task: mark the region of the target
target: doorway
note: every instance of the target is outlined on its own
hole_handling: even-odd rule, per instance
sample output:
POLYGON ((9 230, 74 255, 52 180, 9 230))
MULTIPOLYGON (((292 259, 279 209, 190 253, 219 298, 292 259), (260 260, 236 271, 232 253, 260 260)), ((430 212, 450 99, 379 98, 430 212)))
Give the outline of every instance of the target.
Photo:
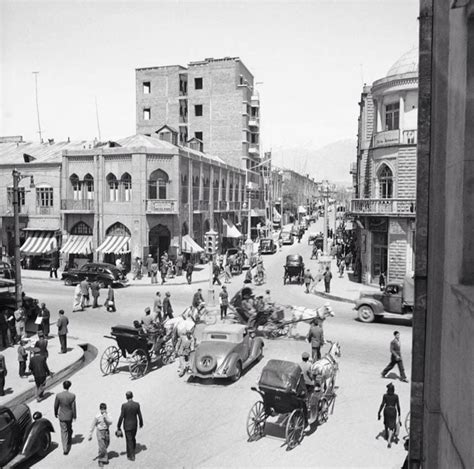
POLYGON ((169 229, 163 225, 159 224, 149 230, 149 253, 158 261, 164 253, 168 251, 170 244, 171 239, 171 235, 169 229))
POLYGON ((382 272, 387 276, 388 258, 388 232, 372 232, 372 280, 376 281, 382 272))

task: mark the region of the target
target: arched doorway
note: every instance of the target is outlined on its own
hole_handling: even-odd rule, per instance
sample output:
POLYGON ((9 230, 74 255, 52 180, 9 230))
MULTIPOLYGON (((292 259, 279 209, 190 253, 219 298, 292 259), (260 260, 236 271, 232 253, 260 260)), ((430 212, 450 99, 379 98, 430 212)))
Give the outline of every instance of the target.
POLYGON ((159 260, 164 252, 167 252, 169 248, 171 239, 171 235, 169 229, 163 225, 159 224, 150 229, 149 234, 149 253, 157 260, 159 260))
POLYGON ((104 262, 112 264, 116 264, 117 259, 121 260, 123 266, 125 266, 126 271, 130 271, 131 267, 131 259, 130 244, 131 232, 126 226, 119 222, 117 222, 112 225, 106 230, 106 238, 111 237, 121 237, 129 239, 120 249, 119 251, 114 252, 110 252, 104 253, 104 262))

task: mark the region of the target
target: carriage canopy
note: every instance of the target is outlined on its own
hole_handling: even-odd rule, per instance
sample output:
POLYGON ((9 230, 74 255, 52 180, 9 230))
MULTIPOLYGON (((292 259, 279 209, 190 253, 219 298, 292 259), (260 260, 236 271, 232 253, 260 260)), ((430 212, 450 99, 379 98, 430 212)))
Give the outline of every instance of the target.
POLYGON ((271 359, 265 366, 262 371, 259 382, 259 387, 264 388, 268 388, 288 393, 300 394, 302 382, 302 371, 299 365, 293 362, 271 359))

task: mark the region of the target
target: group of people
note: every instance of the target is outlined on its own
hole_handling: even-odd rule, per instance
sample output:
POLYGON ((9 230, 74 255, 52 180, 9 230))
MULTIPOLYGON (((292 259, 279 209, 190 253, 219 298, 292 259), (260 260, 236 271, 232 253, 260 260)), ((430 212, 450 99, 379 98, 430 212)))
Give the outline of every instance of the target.
MULTIPOLYGON (((26 369, 29 369, 34 378, 36 387, 36 398, 39 403, 43 399, 47 377, 53 375, 48 366, 47 360, 49 356, 48 347, 48 342, 50 331, 50 313, 43 302, 41 308, 42 314, 37 322, 38 326, 38 338, 33 345, 26 337, 23 326, 23 334, 18 334, 17 356, 19 377, 23 378, 27 377, 26 369)), ((67 353, 67 340, 69 320, 63 310, 59 310, 59 316, 57 322, 57 333, 60 345, 60 354, 67 353)), ((0 353, 0 396, 5 394, 5 379, 7 375, 7 365, 4 355, 0 353)))
MULTIPOLYGON (((100 290, 100 285, 97 280, 91 281, 87 279, 83 279, 80 283, 76 285, 74 293, 73 308, 73 312, 82 311, 86 308, 92 306, 92 308, 98 308, 102 305, 99 304, 100 290), (91 302, 91 296, 92 298, 92 305, 91 302)), ((109 285, 107 289, 107 296, 104 305, 107 311, 112 312, 116 312, 115 295, 111 285, 109 285)))

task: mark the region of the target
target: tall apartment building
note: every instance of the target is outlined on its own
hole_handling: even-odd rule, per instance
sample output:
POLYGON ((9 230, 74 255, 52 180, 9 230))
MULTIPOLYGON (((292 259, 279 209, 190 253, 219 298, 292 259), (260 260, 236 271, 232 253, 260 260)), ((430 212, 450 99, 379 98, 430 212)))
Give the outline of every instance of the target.
MULTIPOLYGON (((189 63, 187 67, 177 65, 140 68, 136 69, 136 129, 138 134, 153 135, 165 124, 177 130, 179 137, 178 145, 185 146, 192 138, 200 141, 202 151, 219 156, 228 164, 250 170, 259 162, 260 142, 259 120, 260 108, 259 99, 254 87, 254 77, 239 57, 227 57, 219 59, 207 58, 203 60, 189 63)), ((250 181, 259 182, 257 174, 249 173, 250 181)))
POLYGON ((389 281, 398 281, 414 271, 414 244, 416 201, 416 160, 417 138, 418 86, 418 49, 413 49, 401 57, 390 69, 385 77, 375 81, 371 86, 364 86, 359 107, 357 163, 351 165, 351 172, 354 176, 355 196, 351 203, 351 214, 356 219, 357 233, 357 251, 356 260, 362 282, 367 283, 378 282, 380 273, 384 273, 389 281))

